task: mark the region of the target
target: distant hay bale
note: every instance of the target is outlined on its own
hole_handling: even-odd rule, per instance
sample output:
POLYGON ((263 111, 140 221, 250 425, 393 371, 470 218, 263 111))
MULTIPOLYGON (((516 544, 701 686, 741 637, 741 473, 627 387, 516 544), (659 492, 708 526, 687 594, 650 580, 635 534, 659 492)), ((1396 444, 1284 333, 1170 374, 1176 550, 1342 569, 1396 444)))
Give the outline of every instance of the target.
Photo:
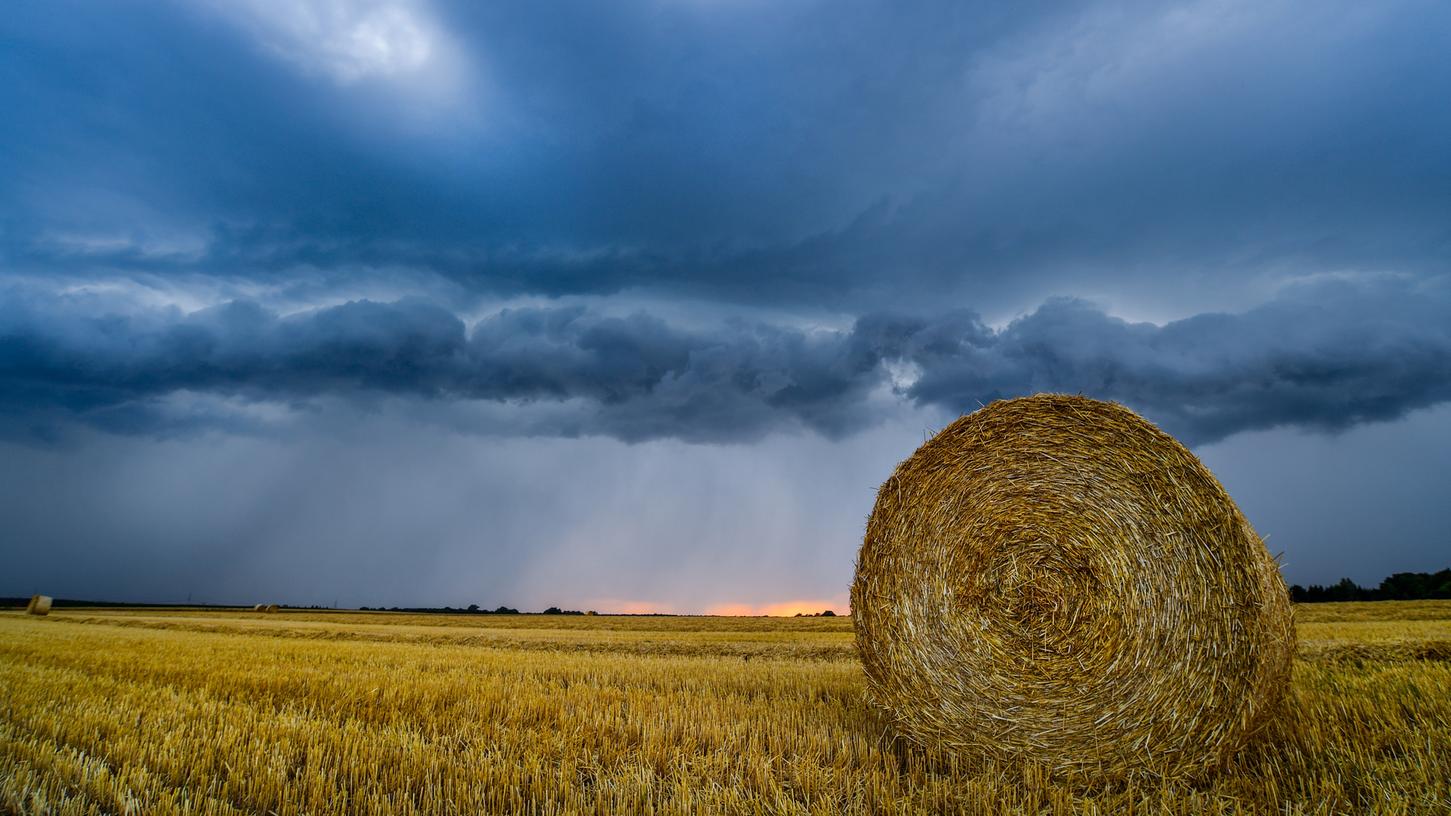
POLYGON ((32 595, 26 609, 26 614, 40 616, 45 616, 49 614, 53 604, 53 600, 50 596, 40 595, 32 595))
POLYGON ((1128 776, 1195 777, 1223 765, 1266 721, 1286 691, 1295 647, 1291 604, 1276 562, 1221 485, 1196 457, 1170 436, 1122 406, 1063 394, 995 402, 952 423, 900 464, 880 490, 867 527, 851 592, 857 646, 866 672, 869 698, 901 735, 935 752, 973 760, 1036 764, 1056 776, 1109 780, 1128 776))
POLYGON ((277 613, 279 610, 279 606, 276 604, 270 604, 265 607, 265 611, 268 613, 277 613))
POLYGON ((259 603, 254 605, 253 610, 255 612, 261 612, 266 611, 266 605, 259 603))

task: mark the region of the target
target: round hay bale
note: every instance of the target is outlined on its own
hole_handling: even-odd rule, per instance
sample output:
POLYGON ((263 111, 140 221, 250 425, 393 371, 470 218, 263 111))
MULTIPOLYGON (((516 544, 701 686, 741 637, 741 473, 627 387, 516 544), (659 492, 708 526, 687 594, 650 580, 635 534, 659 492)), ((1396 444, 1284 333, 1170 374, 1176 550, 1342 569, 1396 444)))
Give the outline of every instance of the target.
POLYGON ((53 599, 49 596, 41 595, 37 594, 32 596, 27 606, 26 613, 30 615, 43 616, 48 615, 52 607, 53 599))
POLYGON ((270 613, 277 613, 279 610, 279 606, 276 604, 270 604, 265 607, 265 612, 270 613))
POLYGON ((1075 396, 1047 394, 996 402, 952 423, 901 463, 879 491, 859 556, 851 596, 857 645, 865 668, 869 698, 903 736, 929 749, 969 760, 1036 764, 1055 776, 1109 780, 1127 776, 1194 777, 1222 765, 1260 728, 1285 693, 1295 646, 1291 604, 1275 560, 1211 472, 1176 440, 1123 406, 1075 396))
POLYGON ((266 605, 259 603, 255 604, 254 603, 253 612, 261 612, 266 611, 266 605))

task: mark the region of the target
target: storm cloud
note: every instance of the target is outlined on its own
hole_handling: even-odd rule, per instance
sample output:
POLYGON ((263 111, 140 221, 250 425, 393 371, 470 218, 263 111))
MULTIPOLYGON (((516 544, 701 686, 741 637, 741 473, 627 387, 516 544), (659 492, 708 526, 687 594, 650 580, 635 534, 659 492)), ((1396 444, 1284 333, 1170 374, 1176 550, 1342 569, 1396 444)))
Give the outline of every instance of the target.
MULTIPOLYGON (((0 313, 0 376, 7 411, 33 421, 58 416, 126 432, 166 431, 174 416, 147 407, 178 393, 287 404, 382 394, 436 401, 486 401, 529 412, 532 406, 556 405, 530 432, 546 435, 606 435, 629 441, 657 438, 750 443, 771 432, 807 429, 834 438, 877 424, 896 399, 963 413, 992 400, 1044 391, 1075 392, 1126 403, 1193 443, 1211 442, 1241 431, 1294 425, 1335 431, 1364 421, 1389 420, 1451 398, 1451 297, 1444 285, 1377 279, 1301 284, 1262 306, 1240 314, 1205 314, 1160 325, 1126 322, 1082 300, 1054 299, 997 330, 968 310, 920 318, 869 313, 844 330, 814 329, 737 320, 706 327, 675 325, 642 311, 614 317, 583 306, 505 309, 469 324, 448 310, 419 301, 356 302, 284 316, 240 300, 197 311, 99 315, 69 307, 65 299, 15 300, 0 313)), ((188 414, 186 424, 205 425, 204 417, 188 414)))
POLYGON ((477 297, 659 294, 758 306, 829 309, 847 315, 879 308, 939 309, 943 298, 999 315, 1054 295, 1109 296, 1177 318, 1187 297, 1217 309, 1249 308, 1284 276, 1358 270, 1444 272, 1451 219, 1451 109, 1431 103, 1451 81, 1441 38, 1451 11, 1434 2, 1300 4, 1219 0, 1174 4, 1105 2, 1065 6, 929 3, 908 11, 886 4, 569 4, 561 8, 418 2, 166 5, 144 9, 68 0, 13 10, 0 25, 8 47, 0 52, 0 174, 0 257, 13 272, 75 278, 207 279, 289 285, 301 276, 387 280, 433 277, 477 297), (368 52, 361 30, 390 46, 368 52))

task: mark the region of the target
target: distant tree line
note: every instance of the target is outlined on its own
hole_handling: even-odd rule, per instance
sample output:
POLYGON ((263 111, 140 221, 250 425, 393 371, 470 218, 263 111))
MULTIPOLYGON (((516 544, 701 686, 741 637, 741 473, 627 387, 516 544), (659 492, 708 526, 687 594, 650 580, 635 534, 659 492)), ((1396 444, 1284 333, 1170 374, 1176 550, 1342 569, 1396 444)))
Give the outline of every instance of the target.
POLYGON ((1451 599, 1451 567, 1435 573, 1407 572, 1397 573, 1387 577, 1375 588, 1362 587, 1347 577, 1330 586, 1313 585, 1306 587, 1295 585, 1290 587, 1291 600, 1299 603, 1358 601, 1451 599))
MULTIPOLYGON (((220 605, 204 603, 187 604, 171 603, 155 603, 108 601, 100 601, 80 599, 54 598, 53 603, 53 608, 87 608, 100 607, 137 608, 176 608, 180 606, 203 607, 214 607, 222 609, 240 608, 234 605, 220 605)), ((0 597, 0 608, 7 607, 25 607, 30 599, 30 595, 21 597, 0 597)))
MULTIPOLYGON (((1314 585, 1307 587, 1296 584, 1290 587, 1291 600, 1298 603, 1399 600, 1451 599, 1451 567, 1434 573, 1402 572, 1390 575, 1373 588, 1362 587, 1347 577, 1330 586, 1314 585)), ((476 603, 465 608, 443 607, 358 607, 362 611, 383 611, 417 613, 510 615, 526 614, 515 608, 500 605, 493 609, 483 609, 476 603)), ((134 603, 56 598, 54 607, 174 607, 178 604, 134 603)), ((566 610, 552 605, 542 612, 547 615, 596 615, 595 611, 566 610)), ((23 607, 30 601, 28 597, 0 597, 0 607, 23 607)), ((831 609, 817 613, 796 613, 795 617, 834 617, 838 614, 831 609)), ((283 608, 319 610, 333 608, 317 605, 303 607, 283 605, 283 608)), ((224 608, 249 608, 200 603, 189 606, 224 608)), ((646 613, 639 616, 657 616, 663 613, 646 613)))

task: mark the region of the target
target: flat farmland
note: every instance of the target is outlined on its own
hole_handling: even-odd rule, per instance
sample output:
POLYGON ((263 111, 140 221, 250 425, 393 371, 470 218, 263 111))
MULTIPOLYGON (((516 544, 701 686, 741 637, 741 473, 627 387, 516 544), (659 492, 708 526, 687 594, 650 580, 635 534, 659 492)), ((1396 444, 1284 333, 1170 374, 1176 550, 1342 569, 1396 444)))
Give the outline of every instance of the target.
POLYGON ((1308 605, 1297 608, 1300 651, 1286 712, 1222 774, 1195 784, 1131 783, 1100 789, 1064 786, 1028 768, 961 765, 896 741, 865 703, 849 618, 414 615, 394 613, 59 609, 42 618, 0 612, 0 807, 15 813, 395 814, 472 813, 1443 813, 1451 811, 1451 601, 1308 605))

